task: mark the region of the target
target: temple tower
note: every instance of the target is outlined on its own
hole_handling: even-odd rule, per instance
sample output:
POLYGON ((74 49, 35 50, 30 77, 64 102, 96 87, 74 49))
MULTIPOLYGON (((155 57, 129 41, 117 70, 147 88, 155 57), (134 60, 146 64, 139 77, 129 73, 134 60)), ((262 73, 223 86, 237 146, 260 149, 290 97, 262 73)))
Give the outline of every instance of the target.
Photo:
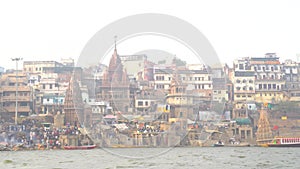
POLYGON ((70 125, 71 126, 79 126, 83 121, 83 104, 82 100, 81 93, 78 82, 77 83, 73 76, 69 83, 68 90, 67 88, 66 95, 64 104, 65 122, 65 123, 70 125))
POLYGON ((258 145, 263 145, 270 142, 273 138, 272 133, 269 122, 267 115, 267 109, 263 107, 260 111, 260 117, 258 123, 258 129, 256 135, 256 141, 258 145))

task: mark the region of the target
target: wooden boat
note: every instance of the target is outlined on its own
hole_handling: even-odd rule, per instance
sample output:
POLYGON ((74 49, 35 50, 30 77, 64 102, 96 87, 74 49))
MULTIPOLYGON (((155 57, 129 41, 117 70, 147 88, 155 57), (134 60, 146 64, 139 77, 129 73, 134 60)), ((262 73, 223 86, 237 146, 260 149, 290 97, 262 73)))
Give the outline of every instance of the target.
POLYGON ((224 145, 227 147, 250 147, 250 144, 245 142, 241 143, 229 144, 224 145))
POLYGON ((300 137, 275 137, 272 141, 272 142, 267 144, 268 147, 300 147, 300 137))
POLYGON ((85 145, 81 146, 64 146, 64 149, 67 150, 86 150, 93 149, 97 147, 96 145, 85 145))
POLYGON ((219 141, 214 144, 212 145, 215 147, 224 147, 224 142, 220 141, 219 141))

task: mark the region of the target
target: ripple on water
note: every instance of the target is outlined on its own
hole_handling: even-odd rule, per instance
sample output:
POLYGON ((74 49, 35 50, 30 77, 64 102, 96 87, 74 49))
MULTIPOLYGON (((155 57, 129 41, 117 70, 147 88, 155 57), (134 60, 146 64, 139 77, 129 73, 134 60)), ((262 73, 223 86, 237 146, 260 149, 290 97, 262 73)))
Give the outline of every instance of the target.
POLYGON ((61 161, 58 163, 73 163, 75 161, 61 161))

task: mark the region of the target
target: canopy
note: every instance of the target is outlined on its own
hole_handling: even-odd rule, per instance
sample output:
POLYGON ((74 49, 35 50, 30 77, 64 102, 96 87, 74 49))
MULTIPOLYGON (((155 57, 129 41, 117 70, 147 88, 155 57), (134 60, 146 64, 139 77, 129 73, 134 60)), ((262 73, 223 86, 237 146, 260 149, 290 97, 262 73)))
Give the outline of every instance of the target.
POLYGON ((238 125, 247 125, 251 124, 251 122, 249 118, 239 118, 235 119, 235 120, 238 125))

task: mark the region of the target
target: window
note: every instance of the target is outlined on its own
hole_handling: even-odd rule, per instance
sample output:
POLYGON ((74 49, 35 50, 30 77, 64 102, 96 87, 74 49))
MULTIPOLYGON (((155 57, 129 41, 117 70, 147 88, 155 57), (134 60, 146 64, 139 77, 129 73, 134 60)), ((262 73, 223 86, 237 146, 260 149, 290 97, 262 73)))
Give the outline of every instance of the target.
POLYGON ((239 68, 240 70, 244 70, 244 65, 243 64, 239 64, 239 68))
POLYGON ((249 80, 249 83, 253 83, 253 80, 249 80))
POLYGON ((138 101, 138 106, 143 106, 143 102, 142 101, 138 101))
POLYGON ((145 101, 145 106, 148 106, 148 101, 145 101))
POLYGON ((49 88, 52 89, 52 85, 51 83, 49 88))
POLYGON ((252 91, 253 89, 253 87, 249 87, 249 90, 252 91))
POLYGON ((22 102, 21 101, 20 106, 27 106, 27 103, 26 102, 22 102))
POLYGON ((43 85, 43 89, 45 89, 46 88, 44 83, 43 85))

